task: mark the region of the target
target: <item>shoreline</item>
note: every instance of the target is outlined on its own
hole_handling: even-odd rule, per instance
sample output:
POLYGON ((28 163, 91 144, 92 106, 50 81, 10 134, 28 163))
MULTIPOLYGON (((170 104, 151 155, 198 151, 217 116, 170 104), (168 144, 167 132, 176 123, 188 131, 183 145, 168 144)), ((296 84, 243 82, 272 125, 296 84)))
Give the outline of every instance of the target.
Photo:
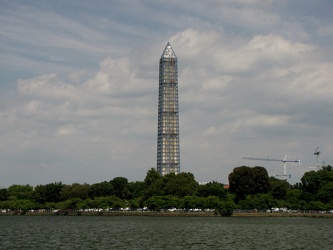
MULTIPOLYGON (((4 213, 0 213, 0 216, 139 216, 162 217, 227 217, 229 216, 222 216, 213 212, 156 212, 152 211, 138 212, 137 211, 125 212, 121 211, 117 212, 77 212, 71 211, 69 212, 58 213, 50 212, 36 212, 16 213, 12 212, 4 213)), ((301 213, 302 212, 294 213, 273 213, 251 212, 235 212, 230 217, 306 217, 329 218, 333 218, 333 214, 313 212, 301 213)))

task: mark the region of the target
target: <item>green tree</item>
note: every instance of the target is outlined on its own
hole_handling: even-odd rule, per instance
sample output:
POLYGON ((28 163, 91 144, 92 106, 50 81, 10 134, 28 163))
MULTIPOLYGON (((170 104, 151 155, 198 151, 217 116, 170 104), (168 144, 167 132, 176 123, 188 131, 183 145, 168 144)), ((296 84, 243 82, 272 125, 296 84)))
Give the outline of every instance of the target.
POLYGON ((3 189, 0 189, 0 201, 6 201, 10 195, 9 191, 5 188, 1 188, 3 189))
POLYGON ((205 205, 206 208, 220 210, 218 209, 222 208, 222 201, 219 197, 215 196, 210 196, 206 198, 205 205))
POLYGON ((230 216, 232 215, 234 210, 235 210, 236 206, 234 202, 230 200, 223 200, 221 203, 219 209, 218 207, 218 212, 219 212, 221 216, 230 216))
POLYGON ((269 190, 270 186, 269 177, 267 171, 264 167, 256 166, 257 167, 251 168, 254 182, 255 186, 254 187, 254 194, 261 193, 267 193, 269 190))
POLYGON ((259 193, 267 193, 269 189, 269 179, 268 174, 265 168, 261 167, 257 167, 251 168, 246 166, 242 166, 234 169, 232 173, 229 176, 229 181, 230 191, 236 195, 236 200, 237 202, 245 198, 246 195, 253 195, 259 193))
POLYGON ((153 182, 148 186, 146 188, 143 192, 143 200, 146 200, 153 196, 160 196, 164 195, 164 191, 163 188, 165 183, 164 182, 164 177, 161 177, 153 182))
POLYGON ((209 208, 206 205, 206 199, 208 198, 204 197, 193 196, 191 197, 195 197, 195 206, 191 208, 197 208, 202 209, 209 208))
POLYGON ((82 200, 84 200, 88 198, 89 196, 89 191, 90 185, 85 183, 85 184, 74 183, 71 185, 64 185, 61 190, 60 193, 60 200, 65 201, 74 198, 78 198, 82 200))
POLYGON ((101 209, 110 209, 108 208, 112 207, 112 203, 108 197, 96 197, 91 201, 90 202, 90 207, 88 208, 101 209))
POLYGON ((144 181, 147 186, 148 187, 152 185, 154 183, 162 177, 160 175, 155 168, 151 168, 147 173, 145 178, 144 181))
POLYGON ((9 200, 1 202, 1 208, 4 209, 8 210, 9 209, 14 209, 13 204, 14 204, 13 201, 9 200))
POLYGON ((27 184, 25 185, 15 185, 17 184, 13 185, 8 188, 9 196, 14 196, 18 199, 22 199, 31 200, 33 199, 33 187, 27 184))
POLYGON ((140 197, 142 197, 146 188, 147 187, 145 182, 137 181, 136 182, 132 182, 128 183, 127 187, 127 191, 126 196, 125 198, 129 200, 134 199, 140 197))
POLYGON ((306 192, 313 194, 316 193, 320 186, 320 180, 318 175, 316 171, 309 171, 311 172, 306 172, 301 179, 302 185, 302 189, 305 193, 306 192))
POLYGON ((231 216, 236 206, 232 199, 229 199, 232 197, 227 197, 223 199, 220 198, 216 196, 210 196, 206 198, 205 207, 205 208, 216 209, 214 210, 222 216, 231 216))
POLYGON ((306 210, 326 210, 326 206, 323 202, 319 201, 312 201, 308 203, 305 207, 306 210))
POLYGON ((114 195, 112 195, 105 198, 107 199, 105 201, 109 209, 118 210, 120 208, 122 208, 126 206, 125 201, 114 195))
POLYGON ((251 210, 255 209, 260 210, 266 210, 270 208, 278 206, 277 205, 277 201, 273 199, 273 197, 269 194, 257 194, 253 195, 247 195, 244 199, 239 202, 240 207, 243 209, 247 209, 251 210))
POLYGON ((114 190, 114 194, 118 197, 121 198, 125 198, 127 191, 128 180, 126 178, 122 177, 115 177, 114 179, 109 182, 112 184, 114 190))
POLYGON ((271 177, 269 178, 270 184, 270 192, 274 199, 285 199, 286 197, 287 192, 291 187, 291 185, 285 180, 281 180, 274 178, 276 177, 271 177))
POLYGON ((3 203, 4 209, 18 210, 22 210, 26 211, 36 209, 38 208, 38 204, 37 204, 30 200, 22 199, 14 199, 12 200, 4 201, 3 203))
POLYGON ((323 166, 321 170, 315 171, 306 172, 301 179, 301 190, 303 191, 300 198, 306 202, 309 209, 314 209, 314 207, 318 207, 319 210, 323 208, 322 204, 329 204, 333 199, 333 194, 332 196, 333 188, 333 173, 332 166, 328 165, 329 166, 323 166))
POLYGON ((333 181, 331 182, 329 182, 320 187, 320 188, 317 193, 317 195, 316 195, 318 200, 324 203, 331 203, 329 202, 333 201, 333 181))
POLYGON ((226 195, 226 191, 223 184, 214 181, 203 185, 199 185, 197 191, 197 195, 201 197, 216 196, 220 198, 224 198, 226 195))
POLYGON ((56 203, 54 202, 46 202, 44 206, 39 208, 44 208, 48 210, 52 210, 56 208, 56 203))
POLYGON ((124 208, 126 204, 125 205, 124 201, 120 200, 116 201, 113 203, 113 210, 118 211, 119 211, 120 208, 124 208))
POLYGON ((304 206, 305 202, 302 200, 300 198, 302 194, 302 191, 298 189, 294 188, 295 189, 291 189, 287 190, 286 197, 286 202, 288 203, 288 207, 291 209, 302 209, 304 206))
POLYGON ((306 192, 314 194, 317 193, 320 188, 328 183, 329 183, 333 182, 333 172, 332 168, 329 164, 327 167, 323 167, 322 169, 318 171, 314 171, 306 172, 301 179, 302 185, 302 190, 306 192))
POLYGON ((194 196, 188 196, 190 195, 183 197, 183 202, 181 208, 190 209, 197 208, 199 203, 201 203, 201 201, 199 201, 200 197, 194 196))
POLYGON ((34 193, 34 197, 35 201, 41 204, 43 204, 47 202, 59 202, 60 200, 60 193, 64 185, 63 186, 62 182, 53 182, 55 183, 51 183, 44 185, 37 185, 35 188, 34 193))
POLYGON ((105 182, 96 183, 91 185, 89 191, 89 197, 93 198, 96 197, 104 197, 112 195, 114 195, 114 187, 111 182, 103 181, 105 182))
POLYGON ((140 206, 140 200, 138 199, 131 199, 128 203, 128 204, 131 209, 135 209, 134 210, 139 208, 140 206))
POLYGON ((158 211, 165 208, 166 204, 165 203, 165 199, 164 201, 163 196, 153 196, 146 200, 145 202, 145 206, 149 209, 154 210, 158 210, 158 211))
POLYGON ((66 207, 66 209, 69 209, 78 210, 80 205, 82 202, 83 201, 79 198, 76 197, 72 198, 68 200, 65 201, 66 207))
POLYGON ((82 201, 82 206, 81 204, 82 209, 96 209, 100 208, 101 204, 101 203, 97 196, 96 198, 93 199, 89 198, 85 200, 82 201))
POLYGON ((196 191, 198 187, 198 183, 196 182, 192 173, 180 173, 178 174, 172 173, 169 174, 164 176, 163 179, 163 191, 164 195, 169 195, 174 196, 183 197, 187 195, 193 195, 196 191))
POLYGON ((145 203, 145 204, 149 209, 158 211, 163 209, 176 208, 180 207, 182 203, 181 199, 177 198, 179 197, 169 196, 152 196, 154 197, 150 197, 145 203))

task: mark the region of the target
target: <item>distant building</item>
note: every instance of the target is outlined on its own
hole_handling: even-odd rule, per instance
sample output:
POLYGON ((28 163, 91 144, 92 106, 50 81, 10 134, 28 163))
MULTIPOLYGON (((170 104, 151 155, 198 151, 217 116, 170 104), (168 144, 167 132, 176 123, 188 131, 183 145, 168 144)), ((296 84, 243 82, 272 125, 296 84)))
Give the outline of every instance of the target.
POLYGON ((168 42, 159 61, 159 88, 158 111, 158 130, 157 153, 157 171, 163 176, 170 173, 180 173, 180 156, 179 133, 179 120, 178 97, 178 79, 177 58, 170 44, 168 42))

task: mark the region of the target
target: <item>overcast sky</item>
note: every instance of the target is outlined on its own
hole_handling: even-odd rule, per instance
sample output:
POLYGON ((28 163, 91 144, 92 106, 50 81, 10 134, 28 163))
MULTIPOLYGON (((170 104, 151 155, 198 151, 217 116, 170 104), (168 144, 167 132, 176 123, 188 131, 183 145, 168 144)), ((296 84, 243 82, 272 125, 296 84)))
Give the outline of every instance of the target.
POLYGON ((50 0, 30 1, 2 0, 0 11, 0 187, 7 187, 13 184, 29 184, 34 186, 59 181, 67 184, 109 181, 118 176, 125 177, 130 181, 142 181, 149 169, 156 166, 158 82, 158 62, 168 41, 178 57, 181 172, 192 172, 198 182, 218 181, 226 184, 230 172, 237 166, 265 166, 269 173, 283 174, 283 162, 263 162, 243 160, 244 156, 282 159, 286 154, 290 160, 299 159, 301 164, 287 163, 287 173, 291 174, 290 183, 296 183, 309 168, 316 165, 315 149, 319 146, 321 152, 320 161, 333 165, 333 85, 333 0, 309 0, 209 0, 205 1, 185 0, 117 1, 89 0, 50 0))

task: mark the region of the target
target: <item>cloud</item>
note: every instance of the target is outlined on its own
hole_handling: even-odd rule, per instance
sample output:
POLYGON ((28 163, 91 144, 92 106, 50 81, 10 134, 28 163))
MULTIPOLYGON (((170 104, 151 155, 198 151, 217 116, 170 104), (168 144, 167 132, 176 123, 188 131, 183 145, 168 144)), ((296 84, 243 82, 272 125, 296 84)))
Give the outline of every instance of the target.
POLYGON ((200 145, 209 145, 204 142, 210 141, 210 155, 212 161, 228 163, 229 155, 214 149, 230 151, 225 145, 235 145, 236 140, 239 152, 252 151, 257 149, 270 147, 272 152, 291 151, 298 152, 301 142, 317 136, 327 135, 331 133, 329 128, 333 121, 327 117, 332 117, 327 98, 331 91, 328 80, 331 76, 329 69, 331 62, 318 62, 314 54, 321 53, 320 48, 313 45, 293 41, 279 35, 270 34, 266 35, 257 35, 248 40, 240 40, 231 36, 225 37, 225 33, 187 30, 172 37, 178 46, 185 51, 184 56, 176 51, 178 57, 184 59, 186 66, 182 66, 180 86, 180 96, 181 104, 185 105, 184 112, 181 118, 184 124, 181 128, 192 141, 192 146, 186 144, 186 147, 191 147, 196 156, 201 155, 206 151, 201 151, 200 145), (272 145, 284 141, 287 146, 278 148, 272 145), (252 143, 251 148, 243 149, 238 143, 247 144, 252 143), (321 126, 320 130, 315 128, 314 121, 321 126), (197 144, 198 148, 193 148, 194 140, 197 144), (233 46, 234 38, 237 46, 233 46), (228 39, 224 45, 220 43, 228 39), (192 41, 187 47, 188 41, 192 41), (215 155, 211 154, 216 151, 215 155))
POLYGON ((77 95, 75 87, 69 84, 63 82, 54 74, 50 74, 48 75, 44 75, 36 77, 31 79, 19 80, 17 89, 19 94, 26 96, 31 96, 47 98, 64 99, 75 99, 77 95))
POLYGON ((217 135, 221 133, 222 132, 226 133, 226 132, 230 133, 239 134, 237 133, 249 133, 248 128, 258 127, 261 128, 268 128, 277 129, 278 127, 285 126, 289 123, 288 118, 288 116, 284 115, 268 116, 270 115, 257 115, 252 117, 248 117, 245 119, 238 120, 229 124, 228 125, 227 123, 225 128, 220 127, 220 128, 213 127, 209 127, 208 130, 203 133, 203 135, 217 135))
MULTIPOLYGON (((311 162, 315 162, 312 151, 319 145, 328 164, 332 160, 330 156, 333 118, 331 81, 332 55, 330 30, 332 25, 310 11, 312 4, 303 6, 303 10, 290 8, 290 3, 270 1, 225 0, 201 2, 185 1, 171 1, 137 2, 134 9, 129 10, 127 3, 83 2, 67 9, 46 4, 42 7, 35 4, 8 4, 0 12, 1 56, 1 72, 0 145, 2 152, 1 165, 10 167, 12 174, 1 167, 2 174, 0 180, 9 184, 16 182, 39 184, 55 181, 74 182, 96 182, 123 176, 133 180, 142 180, 147 170, 156 164, 156 148, 158 85, 158 63, 166 42, 170 42, 178 58, 181 162, 182 171, 194 173, 198 181, 210 181, 218 176, 220 181, 227 182, 227 175, 236 166, 250 164, 242 160, 243 156, 265 157, 267 154, 282 157, 286 154, 292 158, 300 158, 303 166, 288 169, 294 176, 292 182, 297 182, 311 162), (24 170, 24 177, 16 177, 24 170)), ((276 166, 265 165, 269 171, 276 166)))
MULTIPOLYGON (((185 135, 181 139, 183 162, 190 165, 197 158, 197 165, 203 165, 209 159, 221 162, 229 150, 225 143, 243 142, 246 138, 252 140, 254 147, 258 147, 262 137, 275 142, 282 136, 286 138, 296 131, 300 135, 312 131, 305 121, 293 117, 305 117, 292 107, 283 105, 284 102, 301 105, 303 98, 295 96, 293 92, 298 88, 303 79, 323 73, 322 79, 311 86, 297 90, 303 95, 308 95, 314 90, 314 86, 321 87, 328 92, 324 79, 329 79, 328 65, 324 63, 316 65, 309 57, 318 49, 310 45, 292 42, 278 35, 257 35, 250 39, 240 40, 222 32, 212 30, 204 31, 187 29, 176 34, 170 38, 178 56, 180 65, 179 80, 180 87, 181 133, 185 135), (229 40, 226 44, 221 46, 220 40, 229 40), (220 153, 219 148, 225 149, 225 153, 220 153), (238 45, 234 45, 233 38, 238 45)), ((38 120, 42 122, 33 136, 41 138, 35 141, 28 138, 22 145, 26 148, 39 148, 47 141, 53 141, 52 149, 58 145, 61 149, 54 153, 65 159, 69 153, 74 155, 90 151, 95 155, 104 152, 110 156, 101 162, 135 164, 134 158, 146 155, 146 163, 154 164, 157 93, 157 76, 152 77, 150 72, 142 73, 142 68, 154 64, 150 54, 133 53, 133 55, 116 58, 107 57, 100 64, 99 70, 88 79, 79 81, 80 75, 71 83, 69 79, 73 79, 74 72, 69 74, 68 80, 62 79, 55 74, 44 75, 28 79, 18 80, 17 92, 28 101, 22 107, 23 112, 17 111, 19 121, 23 119, 32 124, 38 120), (148 63, 143 66, 137 63, 137 58, 148 63), (26 114, 38 116, 37 120, 30 119, 26 114), (79 144, 83 145, 80 150, 74 148, 79 144), (51 139, 53 135, 63 140, 51 139), (126 159, 130 154, 134 160, 126 159), (141 146, 147 147, 143 152, 141 146)), ((211 164, 212 169, 218 167, 215 163, 211 164)), ((296 143, 289 147, 300 146, 296 143)), ((233 160, 227 160, 231 165, 233 160)))
POLYGON ((57 130, 55 135, 58 136, 66 136, 71 135, 75 133, 77 133, 77 128, 74 128, 76 127, 70 124, 68 125, 59 127, 57 130))
MULTIPOLYGON (((100 66, 100 69, 93 79, 89 80, 86 85, 89 90, 94 92, 98 94, 116 96, 121 96, 129 94, 132 92, 138 92, 139 88, 139 81, 135 77, 135 70, 134 65, 130 64, 129 58, 125 58, 113 59, 110 58, 103 60, 100 66)), ((144 88, 146 86, 140 86, 144 88)))

